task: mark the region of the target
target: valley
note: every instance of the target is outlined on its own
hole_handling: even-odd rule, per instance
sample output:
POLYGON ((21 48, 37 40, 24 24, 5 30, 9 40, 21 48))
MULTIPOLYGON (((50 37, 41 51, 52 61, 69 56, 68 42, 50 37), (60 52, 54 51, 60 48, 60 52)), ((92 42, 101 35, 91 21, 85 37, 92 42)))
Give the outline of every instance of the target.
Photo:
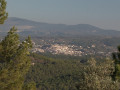
POLYGON ((59 36, 59 38, 55 37, 57 38, 50 37, 52 38, 48 37, 50 38, 45 37, 41 37, 39 38, 33 38, 33 46, 34 46, 32 50, 32 52, 37 53, 48 53, 61 55, 60 54, 66 55, 77 56, 96 56, 107 57, 111 57, 111 55, 112 53, 117 51, 117 48, 116 48, 119 44, 120 42, 118 42, 119 40, 119 38, 111 38, 113 39, 105 37, 104 38, 98 37, 70 37, 68 38, 64 37, 60 38, 59 36))

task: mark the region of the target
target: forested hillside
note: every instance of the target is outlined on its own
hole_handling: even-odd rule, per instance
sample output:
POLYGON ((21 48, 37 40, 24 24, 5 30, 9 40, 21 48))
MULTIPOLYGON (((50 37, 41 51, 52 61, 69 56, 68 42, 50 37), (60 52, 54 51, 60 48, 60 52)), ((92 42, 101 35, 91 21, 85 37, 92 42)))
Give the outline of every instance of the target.
POLYGON ((97 63, 93 58, 89 58, 89 60, 88 61, 83 63, 79 60, 72 59, 70 60, 64 60, 49 58, 46 56, 45 56, 38 54, 31 54, 31 59, 32 57, 33 64, 26 77, 26 83, 32 81, 36 82, 36 85, 38 90, 87 90, 106 90, 108 87, 112 89, 110 90, 117 90, 118 86, 118 83, 113 81, 112 82, 111 75, 113 74, 114 70, 114 65, 110 59, 105 59, 102 61, 98 60, 97 63), (90 80, 90 82, 86 81, 89 80, 90 80))

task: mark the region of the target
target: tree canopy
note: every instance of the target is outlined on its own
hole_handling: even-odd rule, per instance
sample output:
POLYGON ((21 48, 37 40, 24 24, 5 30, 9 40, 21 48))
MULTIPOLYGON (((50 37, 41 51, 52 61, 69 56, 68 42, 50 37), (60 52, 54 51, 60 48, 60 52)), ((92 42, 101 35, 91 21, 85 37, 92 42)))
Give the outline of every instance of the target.
POLYGON ((6 4, 7 4, 5 0, 0 0, 0 24, 3 24, 6 19, 7 19, 8 15, 8 13, 6 11, 6 4))
POLYGON ((114 61, 115 69, 113 76, 112 76, 114 80, 116 80, 120 82, 120 46, 118 46, 118 52, 112 54, 113 56, 114 61))
POLYGON ((76 86, 78 90, 119 90, 119 83, 117 81, 113 81, 111 77, 112 73, 113 75, 114 70, 114 66, 112 60, 108 59, 105 60, 104 63, 99 63, 98 65, 96 61, 93 57, 92 59, 88 60, 87 65, 84 69, 83 78, 81 82, 77 85, 76 86))
POLYGON ((0 89, 3 90, 22 90, 22 88, 24 84, 24 78, 31 65, 31 61, 29 57, 29 50, 32 46, 32 43, 30 37, 29 37, 22 42, 20 43, 19 37, 17 33, 16 32, 17 30, 14 26, 8 33, 8 35, 1 41, 0 46, 0 89))

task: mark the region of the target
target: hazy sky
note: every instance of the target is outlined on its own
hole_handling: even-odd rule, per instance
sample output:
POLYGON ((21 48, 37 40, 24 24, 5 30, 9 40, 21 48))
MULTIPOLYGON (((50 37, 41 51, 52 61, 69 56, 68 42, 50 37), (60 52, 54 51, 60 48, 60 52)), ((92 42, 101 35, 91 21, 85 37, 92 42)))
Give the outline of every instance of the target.
POLYGON ((108 29, 113 29, 120 30, 120 0, 6 0, 7 2, 7 10, 9 14, 9 17, 18 17, 27 19, 41 22, 45 22, 57 24, 57 23, 62 24, 74 25, 75 24, 89 24, 97 26, 101 28, 108 29))

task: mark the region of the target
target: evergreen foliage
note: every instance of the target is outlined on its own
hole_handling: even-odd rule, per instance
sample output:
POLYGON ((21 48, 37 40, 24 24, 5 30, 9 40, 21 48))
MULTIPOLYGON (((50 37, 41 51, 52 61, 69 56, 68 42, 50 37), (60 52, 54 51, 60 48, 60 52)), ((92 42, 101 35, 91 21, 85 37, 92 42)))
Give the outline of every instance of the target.
POLYGON ((17 30, 14 26, 8 33, 8 35, 1 41, 0 46, 0 90, 22 90, 22 88, 24 84, 24 78, 31 65, 31 61, 29 57, 29 50, 32 46, 32 43, 30 37, 29 37, 24 41, 21 43, 20 43, 18 34, 16 32, 17 30))
POLYGON ((25 84, 22 90, 36 90, 37 88, 36 87, 36 83, 34 82, 30 82, 26 84, 25 84))
MULTIPOLYGON (((29 84, 31 83, 27 84, 24 84, 24 78, 31 65, 31 61, 29 57, 29 49, 33 47, 32 46, 31 38, 29 37, 24 41, 21 43, 20 43, 18 34, 17 33, 16 34, 17 30, 14 26, 13 29, 12 27, 8 33, 8 34, 0 43, 0 90, 36 90, 35 85, 36 84, 30 85, 33 83, 29 84)), ((8 15, 8 13, 6 11, 6 1, 4 0, 0 0, 0 24, 3 24, 6 19, 7 19, 8 15)))
POLYGON ((0 0, 0 24, 3 24, 6 19, 7 19, 8 15, 8 13, 6 11, 6 1, 4 0, 0 0))
POLYGON ((114 78, 112 79, 119 81, 120 83, 120 46, 118 46, 118 52, 112 54, 113 56, 115 68, 115 71, 112 77, 114 78))
POLYGON ((110 77, 114 70, 114 66, 112 60, 106 59, 107 60, 103 63, 101 63, 97 64, 95 59, 91 59, 90 61, 89 59, 87 63, 89 64, 84 68, 83 78, 81 82, 77 85, 76 86, 78 90, 119 90, 119 83, 112 80, 112 78, 110 77))
POLYGON ((36 82, 37 89, 40 90, 118 90, 119 86, 118 88, 119 83, 117 81, 113 81, 111 77, 111 75, 113 74, 115 67, 114 69, 114 64, 112 60, 108 59, 103 59, 103 61, 93 59, 93 58, 87 61, 88 62, 81 63, 80 60, 71 59, 71 60, 58 59, 57 56, 55 59, 45 56, 44 56, 40 54, 32 54, 32 59, 34 63, 28 73, 26 77, 26 82, 30 82, 32 81, 36 82))
POLYGON ((81 71, 84 65, 79 61, 81 60, 67 60, 57 59, 49 58, 49 57, 38 54, 33 54, 31 55, 34 60, 32 61, 36 64, 32 65, 32 66, 28 73, 26 77, 26 83, 29 82, 33 81, 36 82, 37 89, 40 90, 76 90, 75 84, 76 85, 79 81, 80 83, 81 77, 82 79, 81 75, 82 71, 81 71))

